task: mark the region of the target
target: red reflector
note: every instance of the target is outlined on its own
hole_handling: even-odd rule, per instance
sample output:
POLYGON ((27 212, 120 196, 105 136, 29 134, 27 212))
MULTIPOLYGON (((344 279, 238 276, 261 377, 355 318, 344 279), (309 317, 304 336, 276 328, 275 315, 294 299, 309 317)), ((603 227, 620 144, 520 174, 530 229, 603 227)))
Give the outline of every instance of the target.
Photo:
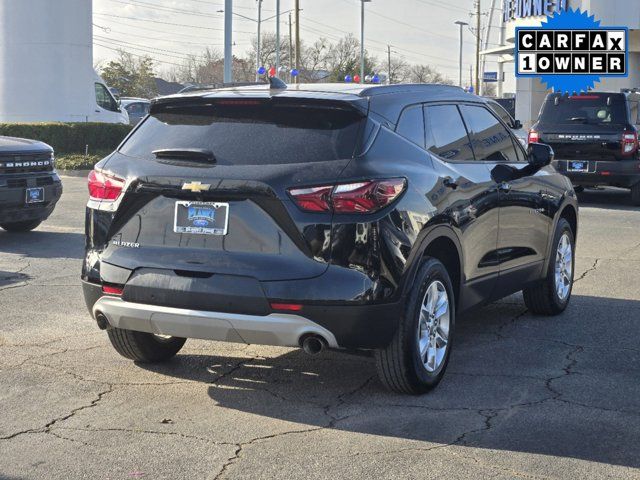
POLYGON ((605 171, 601 172, 601 175, 604 176, 610 176, 611 174, 612 173, 608 171, 605 171))
POLYGON ((105 175, 101 172, 93 169, 88 176, 88 187, 91 199, 98 200, 114 201, 120 196, 125 184, 124 180, 114 176, 105 175))
POLYGON ((300 311, 302 310, 302 306, 301 304, 279 303, 270 303, 270 305, 273 310, 290 311, 300 311))
POLYGON ((111 286, 107 285, 103 285, 102 288, 103 293, 107 294, 118 295, 122 295, 123 291, 123 288, 119 287, 111 286))
POLYGON ((538 132, 534 130, 531 130, 529 133, 529 137, 528 139, 529 143, 539 143, 540 138, 538 132))

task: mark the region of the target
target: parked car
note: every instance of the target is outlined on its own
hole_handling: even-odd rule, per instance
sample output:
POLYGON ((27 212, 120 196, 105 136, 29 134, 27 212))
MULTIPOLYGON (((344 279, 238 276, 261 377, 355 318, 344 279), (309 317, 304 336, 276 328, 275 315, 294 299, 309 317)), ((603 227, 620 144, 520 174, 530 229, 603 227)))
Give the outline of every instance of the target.
POLYGON ((37 141, 11 137, 0 137, 0 228, 10 232, 26 232, 34 229, 50 216, 62 193, 62 184, 54 168, 54 151, 49 145, 37 141))
POLYGON ((122 97, 120 100, 122 106, 127 112, 129 117, 129 121, 131 125, 137 125, 149 112, 150 104, 150 100, 142 98, 122 97))
POLYGON ((289 88, 275 79, 272 88, 246 87, 164 97, 152 101, 150 114, 117 151, 97 164, 89 176, 86 253, 82 273, 84 293, 89 310, 121 356, 140 362, 158 362, 176 355, 188 338, 298 347, 315 354, 326 348, 374 352, 382 382, 393 391, 423 394, 439 382, 447 366, 459 313, 523 290, 526 304, 533 313, 552 315, 562 312, 570 301, 574 271, 574 251, 578 225, 578 206, 570 181, 551 167, 552 150, 537 143, 527 152, 484 100, 455 87, 435 85, 401 85, 379 86, 312 84, 289 88))
POLYGON ((493 111, 505 124, 511 128, 512 132, 524 147, 526 147, 528 143, 528 134, 524 129, 520 120, 516 120, 499 102, 493 99, 488 99, 487 104, 493 111))
POLYGON ((576 187, 614 186, 630 189, 632 201, 636 205, 640 205, 640 154, 638 140, 638 129, 640 125, 640 93, 589 92, 588 94, 565 96, 558 94, 551 94, 547 96, 537 123, 533 126, 529 136, 529 142, 542 142, 551 145, 556 153, 555 165, 558 171, 568 176, 576 187))

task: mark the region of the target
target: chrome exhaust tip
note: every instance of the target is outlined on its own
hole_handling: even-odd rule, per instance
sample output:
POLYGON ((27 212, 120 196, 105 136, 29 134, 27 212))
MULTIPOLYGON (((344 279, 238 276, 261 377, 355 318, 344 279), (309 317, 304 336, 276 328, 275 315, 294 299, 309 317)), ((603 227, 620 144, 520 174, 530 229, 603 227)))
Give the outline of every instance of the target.
POLYGON ((96 312, 95 319, 100 330, 106 330, 109 326, 109 322, 106 316, 101 312, 96 312))
POLYGON ((327 346, 327 342, 321 335, 314 335, 305 336, 301 341, 302 349, 306 354, 314 356, 320 354, 327 346))

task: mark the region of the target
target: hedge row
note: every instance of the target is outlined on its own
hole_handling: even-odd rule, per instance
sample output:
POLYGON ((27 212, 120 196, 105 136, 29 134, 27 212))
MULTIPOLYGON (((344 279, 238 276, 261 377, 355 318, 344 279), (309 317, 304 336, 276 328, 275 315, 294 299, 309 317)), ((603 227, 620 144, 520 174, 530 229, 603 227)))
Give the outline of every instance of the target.
POLYGON ((56 154, 84 154, 87 145, 90 154, 98 152, 113 151, 132 129, 131 125, 95 123, 30 123, 18 124, 0 123, 0 136, 8 136, 39 140, 52 146, 56 154))

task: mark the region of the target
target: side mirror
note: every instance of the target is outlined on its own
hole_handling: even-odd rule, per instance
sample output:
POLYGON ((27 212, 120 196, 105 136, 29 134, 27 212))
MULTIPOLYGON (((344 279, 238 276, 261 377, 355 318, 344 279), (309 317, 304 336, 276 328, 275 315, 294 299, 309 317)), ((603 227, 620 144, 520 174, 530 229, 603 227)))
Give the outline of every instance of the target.
POLYGON ((554 159, 554 152, 552 148, 548 145, 537 143, 531 143, 528 147, 528 161, 531 166, 537 169, 541 169, 551 164, 554 159))
POLYGON ((521 121, 519 120, 514 120, 513 124, 512 129, 516 130, 524 128, 523 127, 523 125, 521 121))

